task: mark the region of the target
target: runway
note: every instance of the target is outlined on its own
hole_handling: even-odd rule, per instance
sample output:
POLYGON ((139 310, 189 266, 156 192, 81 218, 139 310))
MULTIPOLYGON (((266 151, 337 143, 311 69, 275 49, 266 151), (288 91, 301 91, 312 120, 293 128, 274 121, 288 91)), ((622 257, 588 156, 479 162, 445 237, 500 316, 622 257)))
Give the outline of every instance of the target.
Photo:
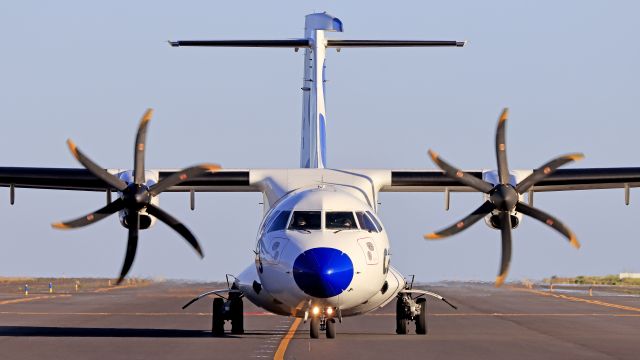
POLYGON ((436 300, 429 300, 428 335, 395 335, 394 307, 390 306, 368 315, 345 319, 337 328, 337 339, 309 339, 307 325, 293 319, 270 315, 245 302, 245 336, 210 337, 210 301, 201 301, 185 310, 180 309, 191 297, 211 288, 219 288, 221 284, 190 284, 171 282, 161 282, 121 288, 100 288, 64 293, 33 292, 25 296, 8 287, 2 287, 0 294, 0 351, 2 359, 35 359, 48 358, 81 359, 265 359, 277 358, 294 359, 360 358, 375 359, 399 358, 442 359, 637 359, 640 355, 640 296, 598 287, 590 297, 585 287, 557 288, 551 293, 545 288, 529 289, 514 285, 496 289, 489 284, 455 283, 429 286, 430 290, 440 293, 460 307, 457 311, 436 300))

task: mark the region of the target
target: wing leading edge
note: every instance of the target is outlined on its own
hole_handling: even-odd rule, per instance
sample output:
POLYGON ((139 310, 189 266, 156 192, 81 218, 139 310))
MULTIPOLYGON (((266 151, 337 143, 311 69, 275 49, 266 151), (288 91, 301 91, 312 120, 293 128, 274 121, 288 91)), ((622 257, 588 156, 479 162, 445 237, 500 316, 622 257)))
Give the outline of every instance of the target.
MULTIPOLYGON (((627 187, 631 188, 640 187, 640 167, 623 167, 621 168, 583 168, 559 169, 545 179, 536 184, 531 190, 535 192, 587 190, 623 188, 627 187)), ((391 182, 381 187, 381 191, 390 192, 441 192, 446 190, 464 192, 473 191, 471 188, 446 176, 442 170, 427 170, 423 171, 415 170, 391 170, 391 182)), ((465 171, 470 175, 482 179, 484 171, 465 171)))
MULTIPOLYGON (((85 169, 73 168, 10 167, 0 167, 0 187, 6 187, 59 190, 96 191, 117 190, 85 169)), ((220 170, 192 178, 178 185, 173 186, 165 191, 172 192, 188 192, 192 190, 200 192, 258 192, 261 191, 249 183, 250 170, 220 170)), ((180 170, 151 170, 158 173, 158 178, 160 182, 180 170)), ((118 174, 124 170, 106 169, 113 174, 118 174)))
MULTIPOLYGON (((0 187, 7 187, 60 190, 97 191, 116 190, 85 169, 75 168, 13 167, 0 167, 0 187)), ((531 189, 536 192, 607 189, 640 187, 640 167, 623 167, 619 168, 583 168, 559 169, 531 189)), ((469 187, 448 177, 440 170, 387 170, 391 181, 382 181, 380 191, 387 192, 442 192, 446 190, 462 192, 473 191, 469 187)), ((169 192, 188 192, 192 190, 200 192, 261 192, 260 188, 255 183, 250 181, 251 170, 238 170, 225 169, 195 177, 168 189, 169 192)), ((159 180, 167 178, 179 170, 151 170, 158 173, 159 180)), ((481 179, 485 171, 479 170, 465 171, 471 175, 481 179)), ((126 170, 108 169, 110 173, 116 174, 126 170)), ((375 170, 376 173, 387 172, 383 170, 375 170)), ((365 173, 368 171, 353 170, 365 173)))

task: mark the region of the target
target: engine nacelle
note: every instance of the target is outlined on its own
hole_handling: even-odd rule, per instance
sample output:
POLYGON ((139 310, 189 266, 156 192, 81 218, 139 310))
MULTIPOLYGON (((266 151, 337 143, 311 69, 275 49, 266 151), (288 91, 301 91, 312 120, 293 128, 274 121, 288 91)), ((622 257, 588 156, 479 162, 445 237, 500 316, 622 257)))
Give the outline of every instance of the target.
MULTIPOLYGON (((155 225, 157 219, 151 215, 147 214, 145 209, 140 210, 140 218, 139 229, 147 229, 155 225)), ((158 173, 153 171, 145 171, 145 178, 146 180, 145 185, 150 188, 158 182, 158 173)), ((131 170, 119 172, 118 177, 129 185, 129 184, 133 183, 133 171, 131 170)), ((128 229, 128 225, 126 219, 128 214, 126 210, 119 211, 119 220, 122 226, 128 229)), ((159 206, 159 196, 151 197, 151 204, 159 206)), ((122 194, 118 192, 118 196, 122 197, 122 194)))
MULTIPOLYGON (((156 171, 145 170, 145 178, 146 180, 145 185, 149 188, 157 183, 159 178, 159 173, 156 171)), ((123 181, 128 185, 134 183, 133 170, 125 170, 127 171, 122 171, 116 174, 117 177, 123 181)))
MULTIPOLYGON (((142 229, 147 229, 156 224, 157 219, 154 217, 145 213, 144 211, 140 211, 140 218, 139 229, 144 230, 142 229)), ((129 227, 126 220, 127 214, 125 210, 119 212, 119 219, 122 226, 128 229, 129 227)))
MULTIPOLYGON (((498 213, 491 213, 484 218, 486 225, 493 229, 500 229, 501 227, 499 215, 498 213)), ((521 213, 513 212, 510 214, 511 218, 512 228, 515 229, 520 223, 523 217, 521 213)))
MULTIPOLYGON (((495 211, 485 217, 484 220, 487 226, 493 229, 500 229, 501 227, 499 213, 495 211)), ((509 183, 515 187, 515 185, 523 180, 533 172, 528 170, 526 171, 511 171, 510 176, 509 183)), ((495 185, 499 182, 497 171, 493 170, 483 172, 483 180, 484 180, 495 185)), ((514 211, 511 214, 511 218, 512 228, 515 229, 520 223, 524 215, 514 211)), ((483 194, 483 200, 485 201, 489 200, 489 195, 483 194)), ((524 195, 519 195, 519 201, 524 201, 524 195)))

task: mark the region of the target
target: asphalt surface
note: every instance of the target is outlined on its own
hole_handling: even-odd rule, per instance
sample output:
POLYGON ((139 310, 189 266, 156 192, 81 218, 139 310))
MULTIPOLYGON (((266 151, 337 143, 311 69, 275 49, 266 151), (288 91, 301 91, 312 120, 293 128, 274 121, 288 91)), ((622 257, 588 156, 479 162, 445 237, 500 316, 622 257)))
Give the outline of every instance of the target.
POLYGON ((545 289, 526 289, 520 286, 507 286, 496 290, 489 284, 436 284, 428 288, 441 294, 460 307, 457 311, 434 299, 429 301, 428 335, 414 335, 412 326, 410 335, 395 335, 394 307, 390 306, 368 315, 345 319, 337 328, 337 339, 308 339, 308 325, 290 318, 269 315, 245 302, 245 335, 212 338, 209 331, 211 301, 203 300, 182 311, 181 306, 198 293, 220 285, 204 284, 184 284, 168 282, 121 288, 110 288, 66 294, 31 293, 26 297, 15 292, 0 292, 0 359, 7 359, 245 359, 268 359, 282 355, 286 359, 389 359, 546 359, 640 359, 640 296, 598 289, 590 296, 585 288, 555 289, 553 293, 545 289))

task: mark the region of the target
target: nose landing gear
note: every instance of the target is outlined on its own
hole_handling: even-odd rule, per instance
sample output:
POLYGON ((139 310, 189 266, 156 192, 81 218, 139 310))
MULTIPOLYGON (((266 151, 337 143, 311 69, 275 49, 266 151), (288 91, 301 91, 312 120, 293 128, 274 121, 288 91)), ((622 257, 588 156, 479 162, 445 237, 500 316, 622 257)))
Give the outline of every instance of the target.
POLYGON ((312 315, 310 321, 310 338, 318 339, 321 331, 326 331, 326 338, 331 339, 336 338, 336 320, 333 316, 334 312, 333 308, 328 308, 324 311, 320 311, 320 307, 314 307, 312 311, 312 315))
POLYGON ((326 331, 326 337, 330 339, 331 339, 335 338, 336 334, 335 325, 336 321, 332 318, 333 319, 326 319, 325 325, 326 331))
POLYGON ((310 338, 319 338, 320 327, 321 319, 317 317, 312 317, 310 321, 310 338))

